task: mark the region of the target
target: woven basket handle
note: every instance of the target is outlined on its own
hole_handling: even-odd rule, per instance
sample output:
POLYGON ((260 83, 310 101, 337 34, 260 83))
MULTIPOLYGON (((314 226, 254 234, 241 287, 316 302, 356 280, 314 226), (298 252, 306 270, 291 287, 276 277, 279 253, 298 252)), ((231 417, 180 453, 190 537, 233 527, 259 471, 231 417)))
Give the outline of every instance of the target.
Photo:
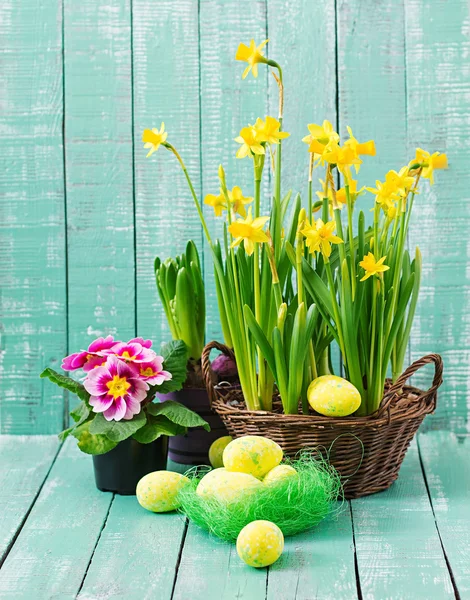
POLYGON ((441 356, 437 354, 429 354, 417 360, 404 371, 387 391, 385 395, 379 411, 379 415, 388 410, 396 395, 398 394, 405 384, 407 380, 423 366, 427 364, 434 363, 435 369, 434 377, 431 387, 420 397, 423 398, 434 397, 434 404, 435 402, 435 395, 443 380, 442 376, 443 372, 443 362, 441 356))
POLYGON ((216 396, 214 388, 213 377, 213 372, 211 367, 210 354, 213 349, 217 349, 218 350, 230 358, 236 363, 233 351, 228 347, 216 341, 212 341, 205 346, 202 353, 201 358, 202 373, 203 375, 204 381, 208 395, 210 404, 215 400, 216 396))

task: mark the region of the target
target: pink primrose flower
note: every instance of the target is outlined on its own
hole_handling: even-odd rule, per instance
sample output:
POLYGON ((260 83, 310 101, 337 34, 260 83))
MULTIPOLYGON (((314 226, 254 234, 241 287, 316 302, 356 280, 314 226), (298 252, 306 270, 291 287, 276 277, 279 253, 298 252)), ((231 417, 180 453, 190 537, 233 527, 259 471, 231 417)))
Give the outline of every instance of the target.
POLYGON ((89 346, 87 351, 81 351, 77 353, 74 353, 64 358, 62 362, 62 369, 66 371, 72 371, 82 368, 86 372, 104 364, 106 360, 103 356, 116 342, 112 336, 107 336, 106 338, 100 337, 93 341, 89 346))
POLYGON ((141 411, 141 402, 146 398, 149 387, 148 383, 139 378, 135 368, 115 356, 107 356, 106 365, 97 367, 89 372, 84 382, 84 387, 91 395, 89 400, 94 412, 104 414, 105 419, 109 421, 113 420, 118 421, 122 419, 129 420, 141 411))
POLYGON ((139 376, 149 384, 152 385, 161 385, 165 381, 172 380, 172 374, 167 371, 163 370, 163 357, 157 355, 154 360, 150 362, 146 362, 135 365, 139 370, 139 376))
POLYGON ((143 347, 147 348, 151 348, 152 344, 152 341, 149 339, 145 340, 141 337, 137 337, 130 340, 128 343, 140 343, 143 347))
POLYGON ((154 351, 144 346, 141 343, 132 341, 127 343, 121 342, 116 343, 112 348, 107 351, 107 354, 112 354, 128 362, 140 363, 147 362, 151 362, 155 359, 156 355, 154 351))

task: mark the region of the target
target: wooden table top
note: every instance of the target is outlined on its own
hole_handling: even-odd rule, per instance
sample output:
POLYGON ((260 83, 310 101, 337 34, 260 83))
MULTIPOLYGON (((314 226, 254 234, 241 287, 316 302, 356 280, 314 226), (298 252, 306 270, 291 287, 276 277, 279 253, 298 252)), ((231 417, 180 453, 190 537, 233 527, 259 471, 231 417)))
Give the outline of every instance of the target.
POLYGON ((141 508, 134 497, 126 497, 100 492, 95 488, 91 458, 79 452, 71 438, 62 447, 55 436, 1 436, 0 444, 0 598, 24 598, 30 600, 79 598, 85 600, 110 598, 174 600, 221 599, 275 600, 346 599, 424 599, 470 598, 470 437, 441 431, 422 434, 409 450, 398 481, 386 492, 345 503, 342 510, 308 533, 287 538, 284 553, 277 563, 267 569, 252 569, 241 562, 233 545, 213 538, 178 514, 152 514, 141 508))

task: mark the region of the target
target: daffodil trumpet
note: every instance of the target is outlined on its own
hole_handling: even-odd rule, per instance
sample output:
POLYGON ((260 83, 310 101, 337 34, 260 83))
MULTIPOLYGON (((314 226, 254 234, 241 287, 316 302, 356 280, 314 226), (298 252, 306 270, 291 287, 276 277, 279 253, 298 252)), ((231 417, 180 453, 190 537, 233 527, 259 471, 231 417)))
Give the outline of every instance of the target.
MULTIPOLYGON (((234 155, 244 164, 252 162, 253 189, 242 189, 234 180, 229 186, 223 166, 218 167, 219 185, 206 194, 203 203, 199 199, 181 156, 167 139, 166 127, 145 130, 142 139, 151 156, 162 146, 172 152, 182 167, 204 231, 214 263, 216 292, 224 341, 234 349, 242 391, 248 410, 271 410, 273 397, 279 394, 285 414, 308 412, 307 391, 310 382, 318 376, 332 373, 331 348, 338 345, 345 375, 360 393, 362 401, 357 415, 375 414, 382 400, 388 374, 395 380, 402 371, 420 288, 422 261, 418 247, 413 258, 406 246, 411 213, 420 182, 426 178, 432 185, 436 170, 447 167, 447 155, 418 148, 410 163, 397 171, 391 170, 373 187, 359 187, 355 178, 364 162, 376 155, 374 140, 359 141, 348 126, 346 139, 341 138, 330 121, 307 124, 308 134, 303 138, 308 150, 307 207, 303 207, 300 195, 282 194, 281 170, 283 141, 290 135, 283 130, 284 90, 282 69, 278 63, 265 55, 267 40, 258 45, 252 39, 249 45, 240 44, 235 59, 248 63, 241 77, 257 76, 260 65, 271 67, 279 92, 279 111, 277 116, 263 116, 243 126, 234 140, 238 145, 234 155), (265 169, 271 169, 273 185, 271 209, 264 212, 262 198, 262 182, 265 169), (211 238, 203 206, 222 222, 220 240, 211 238), (372 226, 367 229, 364 209, 355 212, 360 198, 367 191, 372 202, 372 226), (318 167, 325 171, 314 203, 313 174, 318 167)), ((172 317, 171 293, 161 293, 165 311, 172 317)), ((199 328, 197 341, 187 343, 193 354, 199 352, 201 340, 199 328)), ((189 329, 197 325, 183 320, 189 329)), ((182 335, 173 322, 174 334, 182 335)))

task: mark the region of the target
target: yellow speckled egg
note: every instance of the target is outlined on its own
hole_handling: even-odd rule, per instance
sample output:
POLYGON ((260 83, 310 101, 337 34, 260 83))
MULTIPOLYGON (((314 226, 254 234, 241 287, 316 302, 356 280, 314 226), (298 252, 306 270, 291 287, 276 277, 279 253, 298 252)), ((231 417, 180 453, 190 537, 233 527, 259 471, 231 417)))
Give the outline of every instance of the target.
POLYGON ((361 397, 359 392, 356 387, 346 380, 340 377, 332 375, 319 376, 309 386, 307 393, 309 404, 315 411, 325 416, 336 417, 342 417, 347 416, 355 412, 359 407, 361 403, 361 397))
POLYGON ((223 453, 223 460, 225 468, 230 471, 250 474, 258 478, 261 478, 272 469, 280 463, 283 457, 283 452, 280 446, 273 441, 267 438, 259 436, 244 436, 234 440, 228 444, 223 453))
POLYGON ((236 547, 238 555, 244 562, 250 566, 259 568, 271 565, 276 562, 283 552, 284 544, 284 537, 282 532, 279 527, 270 521, 262 520, 258 520, 250 523, 244 527, 238 535, 236 547))
POLYGON ((278 482, 287 479, 298 478, 298 473, 292 466, 288 465, 278 465, 272 469, 267 473, 263 479, 263 482, 267 484, 277 483, 278 482))
POLYGON ((226 446, 234 439, 230 436, 223 436, 214 441, 210 447, 209 452, 209 459, 210 463, 214 469, 219 468, 224 466, 223 461, 223 453, 226 446))
POLYGON ((222 501, 231 502, 237 500, 240 494, 248 492, 253 493, 262 488, 263 483, 251 475, 244 473, 230 472, 223 468, 219 468, 211 471, 202 478, 198 485, 196 492, 199 496, 207 498, 215 498, 222 501))
POLYGON ((186 477, 176 472, 164 471, 158 471, 147 474, 137 484, 136 492, 137 500, 142 507, 153 512, 166 512, 174 510, 179 507, 178 497, 178 493, 190 480, 186 477))

